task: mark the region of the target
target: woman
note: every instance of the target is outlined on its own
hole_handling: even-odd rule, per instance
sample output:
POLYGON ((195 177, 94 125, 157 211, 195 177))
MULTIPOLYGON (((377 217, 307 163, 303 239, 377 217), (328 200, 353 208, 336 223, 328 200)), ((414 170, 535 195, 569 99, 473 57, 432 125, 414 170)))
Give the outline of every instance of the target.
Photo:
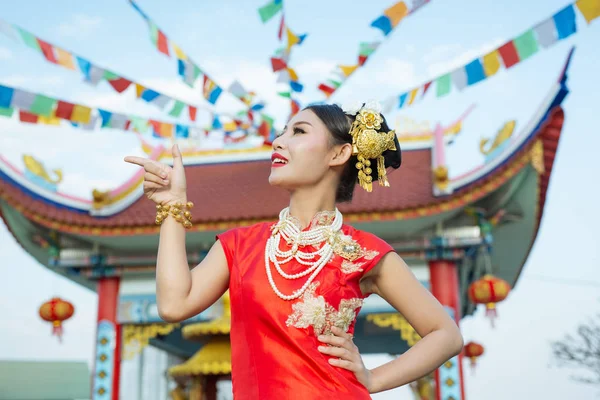
POLYGON ((370 192, 374 180, 387 187, 386 167, 399 168, 400 150, 395 133, 390 131, 375 102, 343 111, 336 105, 309 106, 292 118, 273 144, 270 184, 290 192, 290 204, 280 214, 278 221, 233 229, 221 234, 203 261, 190 272, 186 256, 184 225, 189 227, 191 219, 187 203, 185 174, 179 149, 173 146, 173 167, 139 157, 125 157, 126 161, 145 168, 144 190, 148 198, 157 204, 157 223, 161 224, 156 276, 159 313, 164 320, 171 322, 182 321, 205 310, 229 288, 232 312, 231 342, 232 348, 232 379, 235 399, 328 399, 340 395, 350 399, 370 399, 370 394, 401 386, 424 376, 461 351, 463 343, 458 327, 438 302, 415 278, 408 267, 387 243, 373 235, 343 224, 343 217, 336 207, 337 202, 350 201, 356 184, 370 192), (400 357, 372 370, 366 369, 357 348, 352 341, 355 320, 364 298, 373 292, 385 299, 405 317, 423 339, 400 357))

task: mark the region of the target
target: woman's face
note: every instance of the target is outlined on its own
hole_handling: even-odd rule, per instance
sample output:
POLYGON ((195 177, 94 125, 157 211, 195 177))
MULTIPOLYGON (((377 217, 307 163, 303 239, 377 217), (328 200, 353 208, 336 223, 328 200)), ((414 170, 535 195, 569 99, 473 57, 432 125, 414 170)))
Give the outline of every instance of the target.
POLYGON ((274 141, 270 176, 269 183, 274 186, 278 186, 287 189, 294 189, 313 186, 322 180, 329 170, 331 166, 336 164, 336 152, 340 151, 331 145, 330 134, 322 121, 311 110, 302 110, 291 119, 285 129, 274 141))

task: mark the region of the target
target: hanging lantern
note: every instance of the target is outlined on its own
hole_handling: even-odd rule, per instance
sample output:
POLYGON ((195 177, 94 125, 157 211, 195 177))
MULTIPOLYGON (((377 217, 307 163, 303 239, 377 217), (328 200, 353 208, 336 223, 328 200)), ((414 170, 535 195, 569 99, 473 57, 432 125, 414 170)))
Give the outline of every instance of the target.
POLYGON ((477 343, 473 342, 468 342, 464 347, 464 355, 470 359, 471 363, 471 367, 473 371, 476 365, 477 358, 484 354, 484 347, 481 345, 477 343))
POLYGON ((468 294, 471 301, 476 304, 485 304, 486 308, 486 314, 491 320, 492 327, 494 327, 494 321, 497 316, 496 308, 496 304, 507 297, 511 289, 509 284, 505 281, 490 274, 486 274, 480 279, 472 283, 469 287, 468 294))
POLYGON ((62 335, 63 331, 62 326, 62 322, 72 317, 74 313, 74 307, 71 303, 60 298, 56 297, 42 304, 39 309, 39 314, 42 319, 53 324, 52 334, 57 336, 60 342, 62 340, 62 335))

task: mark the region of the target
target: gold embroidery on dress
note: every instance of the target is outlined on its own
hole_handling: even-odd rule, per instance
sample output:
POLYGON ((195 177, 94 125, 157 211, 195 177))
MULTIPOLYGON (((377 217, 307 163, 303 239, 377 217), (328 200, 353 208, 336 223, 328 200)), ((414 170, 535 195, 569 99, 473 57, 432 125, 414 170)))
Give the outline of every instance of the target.
POLYGON ((362 272, 364 270, 360 267, 367 263, 365 262, 361 262, 355 263, 347 260, 343 260, 341 267, 342 272, 349 274, 360 271, 362 272))
POLYGON ((356 317, 356 310, 362 306, 362 299, 358 298, 348 299, 344 299, 340 302, 339 311, 326 302, 323 296, 315 296, 315 291, 320 282, 313 282, 309 286, 299 301, 292 305, 293 312, 286 321, 287 327, 306 328, 312 326, 316 336, 323 334, 331 334, 331 327, 335 326, 346 332, 356 317))

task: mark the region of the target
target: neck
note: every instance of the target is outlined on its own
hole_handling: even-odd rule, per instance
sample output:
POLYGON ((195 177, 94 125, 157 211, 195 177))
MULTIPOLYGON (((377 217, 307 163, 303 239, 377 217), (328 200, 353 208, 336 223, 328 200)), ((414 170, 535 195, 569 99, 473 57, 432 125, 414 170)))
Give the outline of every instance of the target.
POLYGON ((289 211, 290 215, 298 219, 302 225, 302 228, 307 227, 318 212, 325 211, 335 211, 335 191, 333 191, 329 188, 322 190, 315 190, 318 188, 303 188, 295 190, 291 193, 289 211))

